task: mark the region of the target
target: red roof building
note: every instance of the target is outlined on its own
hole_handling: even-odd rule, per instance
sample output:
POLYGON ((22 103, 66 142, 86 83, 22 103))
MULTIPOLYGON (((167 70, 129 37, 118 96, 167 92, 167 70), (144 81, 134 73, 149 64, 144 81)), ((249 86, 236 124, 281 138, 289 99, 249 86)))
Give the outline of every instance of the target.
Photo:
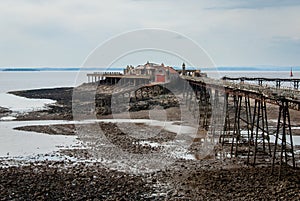
POLYGON ((151 63, 147 62, 146 64, 142 65, 138 65, 137 67, 129 66, 124 70, 124 74, 127 75, 146 75, 150 76, 152 82, 164 83, 169 82, 173 80, 178 78, 179 75, 178 74, 175 69, 169 66, 165 66, 163 63, 159 65, 160 64, 151 63))

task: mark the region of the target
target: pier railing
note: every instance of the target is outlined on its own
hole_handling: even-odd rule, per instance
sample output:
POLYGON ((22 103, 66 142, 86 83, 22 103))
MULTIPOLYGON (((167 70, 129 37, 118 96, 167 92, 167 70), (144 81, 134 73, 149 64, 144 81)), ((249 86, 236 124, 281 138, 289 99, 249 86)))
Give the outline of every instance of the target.
POLYGON ((254 77, 227 77, 225 76, 221 79, 233 82, 243 83, 247 82, 246 83, 254 84, 262 86, 269 87, 281 88, 298 90, 299 88, 300 79, 294 78, 272 78, 254 77))

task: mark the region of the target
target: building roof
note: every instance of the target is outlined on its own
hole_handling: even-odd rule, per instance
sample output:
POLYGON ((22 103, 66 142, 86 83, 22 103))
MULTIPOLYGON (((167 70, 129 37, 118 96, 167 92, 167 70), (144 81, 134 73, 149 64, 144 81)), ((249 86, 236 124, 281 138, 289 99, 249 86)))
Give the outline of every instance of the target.
POLYGON ((169 72, 172 74, 178 74, 176 70, 173 68, 169 66, 165 67, 168 68, 169 72))
POLYGON ((159 66, 161 65, 154 63, 150 63, 148 60, 146 64, 143 65, 146 66, 152 67, 159 66))
POLYGON ((146 63, 143 65, 139 65, 134 68, 134 69, 139 70, 147 69, 148 70, 154 70, 159 68, 163 68, 165 71, 169 71, 170 74, 177 74, 177 72, 174 68, 169 66, 165 66, 162 62, 162 64, 159 64, 147 62, 148 63, 146 63))

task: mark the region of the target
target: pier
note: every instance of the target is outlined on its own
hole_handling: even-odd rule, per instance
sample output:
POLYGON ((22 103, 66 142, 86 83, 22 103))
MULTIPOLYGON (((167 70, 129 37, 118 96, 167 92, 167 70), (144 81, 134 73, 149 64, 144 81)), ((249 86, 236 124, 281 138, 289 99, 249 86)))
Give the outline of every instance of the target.
MULTIPOLYGON (((300 111, 300 91, 298 90, 300 79, 290 79, 250 78, 244 77, 234 78, 224 77, 221 79, 214 79, 204 76, 197 76, 192 72, 179 75, 177 80, 173 80, 172 83, 177 82, 177 86, 183 87, 183 92, 182 96, 186 104, 191 111, 199 109, 199 126, 207 131, 212 140, 218 139, 218 143, 224 148, 229 148, 230 155, 233 157, 241 157, 245 158, 248 165, 254 166, 269 163, 272 165, 272 173, 277 165, 283 168, 287 166, 296 167, 296 163, 294 149, 290 115, 290 110, 300 111), (272 105, 272 110, 276 110, 277 116, 276 128, 270 128, 267 108, 272 105), (187 89, 192 87, 192 91, 187 89)), ((169 82, 161 83, 157 83, 151 82, 151 77, 146 75, 124 75, 120 73, 95 73, 87 75, 90 82, 98 82, 112 85, 121 82, 122 86, 128 86, 128 90, 123 91, 121 97, 126 93, 132 102, 148 98, 153 94, 162 94, 169 82)), ((281 168, 279 174, 282 174, 281 168)))
POLYGON ((279 164, 281 168, 287 165, 296 168, 292 131, 291 127, 290 110, 300 111, 300 100, 299 91, 294 88, 281 88, 277 86, 262 87, 261 82, 274 81, 282 83, 298 81, 299 80, 282 79, 240 78, 216 80, 209 78, 196 78, 185 76, 181 78, 186 80, 196 93, 185 94, 186 102, 196 102, 199 106, 199 111, 206 111, 202 118, 202 127, 207 129, 213 138, 218 137, 221 145, 230 147, 230 152, 231 156, 241 156, 247 158, 247 164, 255 166, 259 163, 258 159, 260 160, 260 164, 269 161, 272 166, 272 172, 274 171, 274 167, 279 164), (267 105, 273 105, 277 111, 277 124, 276 129, 270 130, 268 123, 267 105), (214 108, 220 114, 208 114, 207 105, 214 108), (244 82, 247 81, 259 80, 258 84, 244 82), (226 117, 220 120, 220 116, 226 117), (275 140, 271 144, 271 138, 275 140), (217 126, 216 122, 222 125, 217 126), (238 83, 232 81, 238 81, 238 83))
POLYGON ((290 78, 283 79, 281 78, 268 78, 244 77, 235 77, 237 78, 227 77, 226 76, 222 78, 224 80, 242 83, 246 82, 247 83, 251 83, 256 84, 260 86, 274 86, 277 88, 287 88, 294 89, 298 90, 299 88, 300 79, 290 78))

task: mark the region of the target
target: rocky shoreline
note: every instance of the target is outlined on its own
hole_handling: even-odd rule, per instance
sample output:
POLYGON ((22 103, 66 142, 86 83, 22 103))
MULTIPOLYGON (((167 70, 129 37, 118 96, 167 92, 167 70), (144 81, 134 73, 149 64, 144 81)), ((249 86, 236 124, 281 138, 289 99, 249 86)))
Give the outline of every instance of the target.
MULTIPOLYGON (((164 167, 160 170, 147 173, 134 174, 109 168, 100 162, 91 162, 93 157, 86 149, 61 150, 60 154, 70 157, 80 158, 80 161, 74 162, 65 160, 59 161, 26 162, 22 165, 5 167, 0 167, 0 200, 7 200, 298 200, 300 195, 300 170, 285 167, 282 177, 278 178, 278 169, 275 170, 275 174, 271 174, 269 165, 254 167, 247 167, 244 160, 236 158, 218 158, 214 156, 199 160, 177 159, 172 165, 164 167)), ((10 92, 13 94, 29 98, 44 98, 56 100, 56 104, 48 106, 50 110, 36 111, 17 116, 17 120, 72 120, 72 102, 73 88, 57 88, 10 92)), ((125 152, 136 154, 158 153, 161 147, 155 147, 145 144, 120 130, 115 123, 105 123, 101 122, 88 125, 91 130, 99 128, 104 131, 106 138, 125 152)), ((156 96, 146 101, 141 101, 131 105, 130 118, 149 119, 149 109, 154 106, 164 107, 168 121, 178 121, 181 113, 173 96, 156 96)), ((15 129, 55 135, 76 135, 76 123, 65 124, 30 126, 19 127, 15 129)), ((159 134, 146 140, 152 143, 163 143, 173 140, 176 134, 160 129, 159 134)), ((98 86, 97 90, 101 95, 97 98, 109 97, 109 93, 115 88, 111 86, 98 86)), ((112 113, 103 108, 96 111, 98 119, 112 118, 112 113)), ((141 131, 150 134, 160 128, 151 127, 139 124, 141 131)), ((82 85, 82 96, 89 94, 88 85, 82 85)), ((121 112, 113 116, 115 118, 126 118, 125 114, 121 112)), ((135 134, 129 123, 122 126, 130 130, 129 132, 135 134)))
MULTIPOLYGON (((72 104, 77 104, 77 99, 81 99, 78 108, 84 108, 83 104, 88 108, 95 104, 95 118, 110 118, 112 113, 110 108, 111 104, 112 95, 116 90, 123 91, 122 87, 118 89, 115 85, 103 85, 95 86, 92 84, 84 84, 75 88, 69 87, 46 89, 39 89, 8 92, 11 94, 28 98, 49 99, 56 100, 55 104, 47 105, 47 109, 38 111, 34 111, 23 114, 19 114, 16 119, 17 120, 73 120, 72 104), (101 105, 98 104, 102 101, 107 104, 101 105), (76 94, 72 93, 75 89, 76 94)), ((121 104, 116 104, 116 106, 121 107, 120 111, 113 113, 118 116, 124 112, 130 112, 134 116, 139 111, 145 111, 158 106, 167 110, 170 108, 178 108, 178 100, 171 94, 169 95, 157 95, 145 100, 138 101, 128 104, 128 102, 121 104)), ((180 115, 177 114, 176 116, 172 109, 169 116, 170 120, 178 120, 180 115)), ((89 111, 78 111, 83 114, 91 112, 89 111)), ((149 118, 144 113, 141 118, 149 118)), ((122 115, 120 115, 121 119, 122 115)))
POLYGON ((287 169, 284 179, 280 179, 276 176, 270 175, 268 167, 245 168, 226 161, 222 163, 210 160, 205 161, 178 161, 170 167, 166 169, 148 174, 138 175, 126 173, 114 170, 108 169, 98 163, 80 163, 74 164, 66 162, 53 162, 33 163, 27 166, 19 167, 0 168, 0 194, 1 200, 298 200, 300 191, 300 176, 293 170, 287 169), (232 168, 221 168, 225 165, 232 168))
POLYGON ((72 120, 72 101, 73 87, 65 87, 61 88, 41 89, 28 90, 20 91, 13 91, 8 93, 24 97, 33 99, 37 98, 38 99, 51 99, 56 101, 56 104, 51 104, 47 106, 48 108, 44 110, 34 111, 26 113, 20 114, 17 116, 16 120, 72 120))

